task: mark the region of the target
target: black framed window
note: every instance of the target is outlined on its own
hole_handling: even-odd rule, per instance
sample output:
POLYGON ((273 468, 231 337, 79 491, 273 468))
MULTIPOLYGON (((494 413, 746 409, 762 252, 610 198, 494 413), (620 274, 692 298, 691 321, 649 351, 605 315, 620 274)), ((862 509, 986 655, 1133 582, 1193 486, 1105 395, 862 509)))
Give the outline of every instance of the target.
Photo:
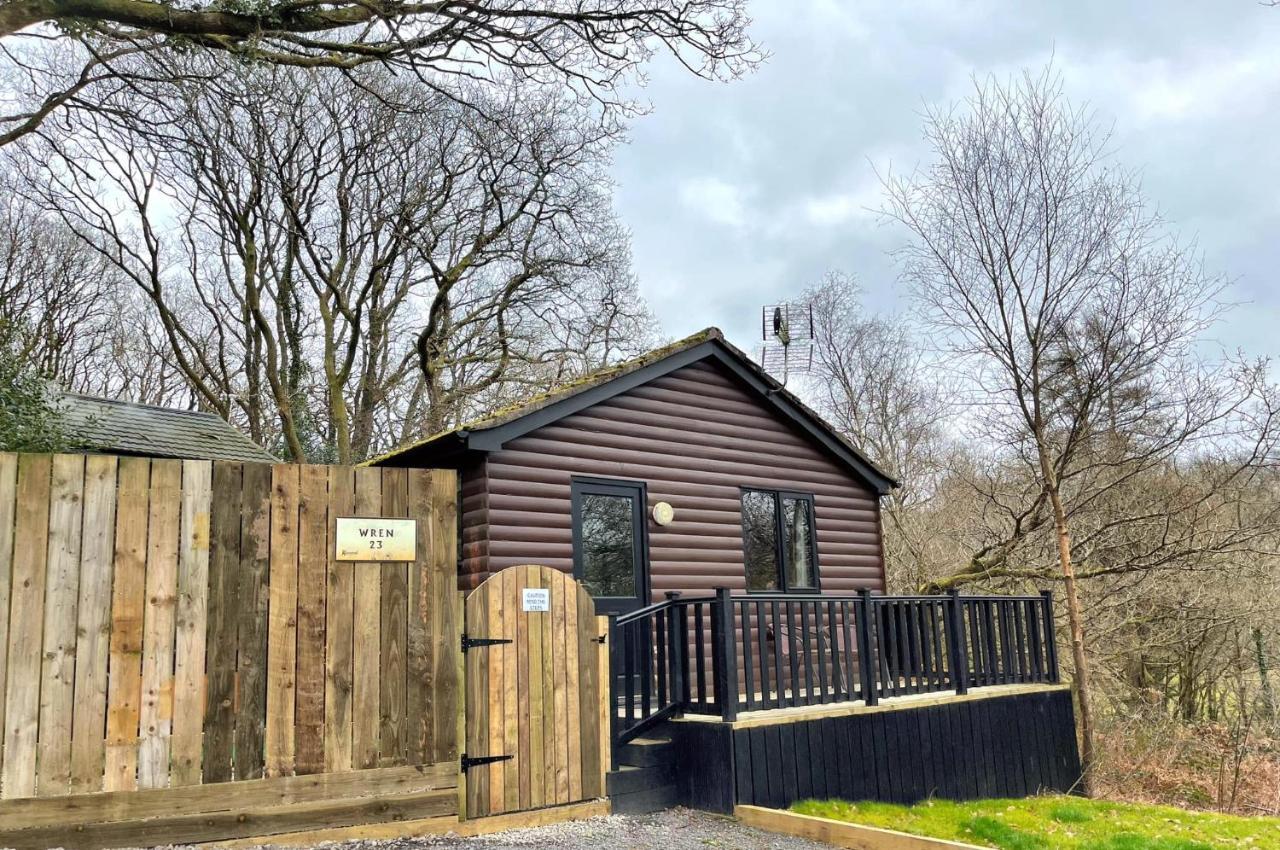
POLYGON ((575 577, 581 580, 596 601, 598 611, 620 613, 640 607, 648 597, 645 509, 646 493, 643 483, 600 479, 575 478, 572 482, 572 512, 575 577))
POLYGON ((817 591, 820 585, 817 557, 813 495, 797 492, 743 488, 741 500, 745 566, 747 589, 751 591, 817 591))

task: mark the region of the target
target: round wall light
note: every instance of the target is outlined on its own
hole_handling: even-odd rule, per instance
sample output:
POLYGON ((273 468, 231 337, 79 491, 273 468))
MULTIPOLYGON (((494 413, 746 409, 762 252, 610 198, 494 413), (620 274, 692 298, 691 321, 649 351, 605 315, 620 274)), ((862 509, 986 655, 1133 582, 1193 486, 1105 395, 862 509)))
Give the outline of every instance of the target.
POLYGON ((668 503, 664 501, 660 501, 655 504, 652 509, 652 515, 655 522, 661 526, 665 526, 671 523, 674 518, 674 508, 668 503))

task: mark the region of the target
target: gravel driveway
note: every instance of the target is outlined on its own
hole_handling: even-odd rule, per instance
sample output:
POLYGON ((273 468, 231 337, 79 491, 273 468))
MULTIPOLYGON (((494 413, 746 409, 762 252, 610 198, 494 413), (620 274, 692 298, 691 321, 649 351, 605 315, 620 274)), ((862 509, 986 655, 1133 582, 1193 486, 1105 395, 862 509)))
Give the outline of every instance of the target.
POLYGON ((457 848, 461 850, 497 850, 539 847, 579 850, 621 850, 628 847, 638 850, 707 850, 714 847, 723 850, 831 850, 829 845, 757 830, 731 819, 688 809, 678 808, 653 814, 637 816, 615 815, 533 828, 513 830, 467 839, 445 836, 387 840, 357 841, 320 845, 333 850, 434 850, 438 848, 457 848))

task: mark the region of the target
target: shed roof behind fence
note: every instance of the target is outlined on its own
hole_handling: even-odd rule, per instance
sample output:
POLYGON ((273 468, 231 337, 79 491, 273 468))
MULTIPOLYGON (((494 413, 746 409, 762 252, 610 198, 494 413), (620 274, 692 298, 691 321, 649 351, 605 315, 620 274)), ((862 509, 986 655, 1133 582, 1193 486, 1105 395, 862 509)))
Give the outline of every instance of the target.
POLYGON ((218 415, 209 412, 189 411, 63 392, 58 394, 56 405, 63 412, 65 429, 70 442, 84 449, 115 454, 142 455, 152 457, 187 458, 269 463, 278 462, 276 458, 218 415))

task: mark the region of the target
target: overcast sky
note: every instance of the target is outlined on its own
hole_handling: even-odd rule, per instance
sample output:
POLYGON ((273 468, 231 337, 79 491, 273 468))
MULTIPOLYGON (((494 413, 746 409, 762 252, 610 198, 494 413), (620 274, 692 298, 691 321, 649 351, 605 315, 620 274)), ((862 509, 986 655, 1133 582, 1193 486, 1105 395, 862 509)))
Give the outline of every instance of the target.
POLYGON ((1089 102, 1114 127, 1117 156, 1124 164, 1142 169, 1145 187, 1182 236, 1197 238, 1209 268, 1232 279, 1229 298, 1242 304, 1216 332, 1220 343, 1255 354, 1280 357, 1280 11, 1251 0, 1152 2, 900 2, 896 0, 754 0, 754 34, 773 56, 752 76, 730 85, 702 82, 663 62, 653 67, 645 94, 654 111, 634 123, 630 143, 618 152, 615 168, 618 211, 633 233, 634 264, 645 295, 671 337, 718 324, 738 345, 758 347, 760 305, 793 296, 827 269, 843 269, 859 277, 869 309, 893 312, 911 307, 888 252, 905 237, 865 208, 881 206, 876 168, 911 169, 928 155, 921 143, 921 109, 964 98, 972 76, 1041 68, 1052 56, 1073 102, 1089 102))

